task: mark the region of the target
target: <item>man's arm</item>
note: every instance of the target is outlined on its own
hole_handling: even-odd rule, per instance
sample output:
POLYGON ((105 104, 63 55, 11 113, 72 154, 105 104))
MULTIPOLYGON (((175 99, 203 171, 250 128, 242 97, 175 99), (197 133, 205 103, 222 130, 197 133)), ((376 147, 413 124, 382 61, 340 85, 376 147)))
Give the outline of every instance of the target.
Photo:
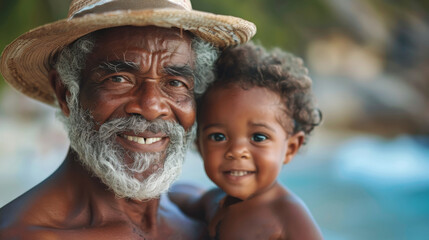
POLYGON ((181 210, 184 213, 190 217, 200 220, 208 222, 213 215, 216 210, 219 201, 225 194, 221 189, 217 188, 212 189, 208 191, 205 189, 189 184, 175 184, 170 190, 168 194, 170 200, 176 204, 181 210))
POLYGON ((176 184, 172 186, 168 194, 169 199, 178 206, 181 211, 190 217, 201 220, 205 220, 204 205, 202 197, 206 190, 197 186, 190 184, 182 183, 180 184, 176 184))

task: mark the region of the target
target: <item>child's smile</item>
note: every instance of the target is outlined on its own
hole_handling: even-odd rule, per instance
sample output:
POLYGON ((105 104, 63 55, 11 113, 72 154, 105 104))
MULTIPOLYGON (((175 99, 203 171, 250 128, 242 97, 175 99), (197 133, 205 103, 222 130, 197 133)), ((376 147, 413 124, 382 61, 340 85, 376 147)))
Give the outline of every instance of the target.
POLYGON ((237 184, 241 182, 239 181, 246 181, 244 180, 255 175, 257 171, 253 170, 254 171, 248 170, 236 170, 239 169, 244 169, 242 168, 231 168, 231 170, 228 170, 222 171, 225 176, 226 181, 227 181, 231 184, 237 184))

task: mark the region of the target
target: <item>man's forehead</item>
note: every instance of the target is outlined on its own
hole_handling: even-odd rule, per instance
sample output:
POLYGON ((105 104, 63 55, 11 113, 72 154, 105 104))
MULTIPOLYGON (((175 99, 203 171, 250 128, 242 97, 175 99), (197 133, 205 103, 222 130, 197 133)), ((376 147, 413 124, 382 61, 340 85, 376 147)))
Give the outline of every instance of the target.
POLYGON ((94 50, 91 56, 92 60, 98 60, 103 61, 115 59, 134 58, 143 58, 147 55, 159 54, 162 58, 173 58, 169 60, 172 60, 190 64, 194 54, 191 47, 191 35, 187 32, 182 32, 178 29, 170 29, 155 27, 119 27, 103 30, 96 32, 96 42, 94 50))
POLYGON ((135 27, 130 26, 124 27, 111 28, 99 31, 95 33, 96 39, 96 47, 106 45, 117 48, 123 48, 127 46, 131 47, 135 46, 142 47, 146 47, 150 50, 161 50, 167 48, 174 48, 188 46, 190 49, 191 39, 191 34, 186 31, 181 31, 175 28, 145 27, 135 27))

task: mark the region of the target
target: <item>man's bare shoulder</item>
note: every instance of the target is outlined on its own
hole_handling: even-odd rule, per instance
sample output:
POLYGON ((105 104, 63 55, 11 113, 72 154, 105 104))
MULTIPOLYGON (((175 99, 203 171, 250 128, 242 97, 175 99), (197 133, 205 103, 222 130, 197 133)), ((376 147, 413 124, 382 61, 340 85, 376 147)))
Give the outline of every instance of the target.
POLYGON ((3 240, 15 239, 26 240, 31 240, 56 239, 60 239, 53 234, 46 231, 31 227, 25 227, 13 226, 15 227, 10 227, 5 229, 1 229, 0 232, 0 239, 3 240))
MULTIPOLYGON (((23 236, 21 239, 26 239, 24 235, 28 233, 32 234, 32 239, 36 239, 37 233, 43 233, 35 230, 45 227, 52 227, 59 219, 64 217, 59 214, 63 209, 63 204, 66 200, 66 196, 60 191, 62 190, 50 181, 46 180, 39 184, 1 208, 0 211, 0 239, 10 239, 3 236, 23 236)), ((45 238, 44 234, 41 238, 45 238)))

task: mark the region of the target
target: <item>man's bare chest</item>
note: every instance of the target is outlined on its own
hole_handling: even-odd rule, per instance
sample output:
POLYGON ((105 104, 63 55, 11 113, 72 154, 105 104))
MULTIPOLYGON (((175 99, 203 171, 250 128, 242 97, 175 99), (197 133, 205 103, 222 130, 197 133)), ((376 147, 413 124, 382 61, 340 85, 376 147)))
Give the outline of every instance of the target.
POLYGON ((100 226, 84 226, 72 228, 40 228, 30 231, 23 231, 21 235, 23 239, 57 239, 66 240, 70 239, 87 240, 99 239, 106 240, 116 240, 120 239, 135 240, 147 240, 170 239, 184 240, 193 238, 188 234, 179 230, 170 228, 160 228, 156 230, 146 231, 135 225, 123 222, 119 222, 117 223, 110 223, 100 226))

